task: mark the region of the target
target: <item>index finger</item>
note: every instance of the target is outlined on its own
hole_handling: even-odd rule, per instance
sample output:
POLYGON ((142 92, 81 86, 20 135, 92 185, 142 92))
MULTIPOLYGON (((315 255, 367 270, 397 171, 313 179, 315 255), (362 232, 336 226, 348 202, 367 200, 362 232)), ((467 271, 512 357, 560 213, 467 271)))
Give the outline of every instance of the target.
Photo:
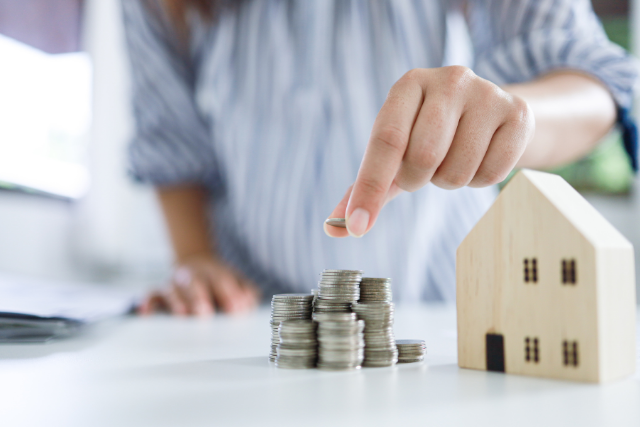
POLYGON ((409 140, 412 128, 424 99, 424 90, 414 72, 408 72, 392 88, 375 121, 370 139, 351 194, 346 211, 346 220, 348 233, 355 237, 361 237, 371 228, 384 204, 388 193, 401 165, 409 140))

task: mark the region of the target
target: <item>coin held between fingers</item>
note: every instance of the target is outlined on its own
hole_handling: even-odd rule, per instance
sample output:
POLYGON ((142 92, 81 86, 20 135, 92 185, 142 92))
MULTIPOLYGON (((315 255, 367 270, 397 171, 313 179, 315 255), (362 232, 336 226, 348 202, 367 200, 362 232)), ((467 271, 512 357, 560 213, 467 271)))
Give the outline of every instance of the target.
POLYGON ((346 219, 344 218, 329 218, 325 220, 325 224, 335 227, 342 228, 346 228, 346 219))

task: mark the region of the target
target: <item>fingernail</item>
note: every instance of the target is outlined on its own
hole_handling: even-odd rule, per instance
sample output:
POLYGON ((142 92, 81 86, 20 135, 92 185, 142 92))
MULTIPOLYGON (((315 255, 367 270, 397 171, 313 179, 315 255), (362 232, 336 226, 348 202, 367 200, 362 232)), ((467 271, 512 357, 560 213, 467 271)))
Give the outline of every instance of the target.
POLYGON ((351 214, 347 220, 347 230, 351 236, 356 237, 362 237, 366 231, 369 223, 370 215, 368 211, 362 208, 356 208, 351 214))
POLYGON ((326 235, 330 237, 334 237, 332 236, 328 233, 327 224, 325 223, 323 223, 323 229, 326 235))

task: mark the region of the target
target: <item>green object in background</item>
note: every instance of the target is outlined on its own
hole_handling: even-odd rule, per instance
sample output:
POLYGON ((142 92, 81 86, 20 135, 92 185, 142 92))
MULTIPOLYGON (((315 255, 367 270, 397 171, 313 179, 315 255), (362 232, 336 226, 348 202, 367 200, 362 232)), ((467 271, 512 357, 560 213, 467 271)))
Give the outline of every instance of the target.
POLYGON ((633 173, 623 146, 619 132, 613 132, 587 157, 574 163, 551 171, 560 175, 573 186, 580 191, 614 194, 626 194, 630 192, 633 181, 633 173))
MULTIPOLYGON (((573 163, 550 171, 560 175, 564 178, 573 186, 580 191, 614 194, 628 194, 631 189, 634 175, 631 169, 628 158, 623 146, 620 132, 611 132, 593 152, 583 159, 573 163)), ((610 40, 628 50, 629 42, 629 19, 625 16, 620 17, 601 17, 604 28, 610 40)))

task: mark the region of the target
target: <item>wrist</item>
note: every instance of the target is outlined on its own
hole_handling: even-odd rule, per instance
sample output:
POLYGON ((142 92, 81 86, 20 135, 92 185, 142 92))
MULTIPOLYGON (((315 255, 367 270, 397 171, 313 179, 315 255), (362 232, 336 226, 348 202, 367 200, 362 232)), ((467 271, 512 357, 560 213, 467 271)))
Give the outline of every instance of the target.
POLYGON ((176 255, 174 263, 177 265, 179 265, 207 260, 217 260, 218 256, 210 249, 201 249, 199 250, 195 250, 182 253, 176 255))

